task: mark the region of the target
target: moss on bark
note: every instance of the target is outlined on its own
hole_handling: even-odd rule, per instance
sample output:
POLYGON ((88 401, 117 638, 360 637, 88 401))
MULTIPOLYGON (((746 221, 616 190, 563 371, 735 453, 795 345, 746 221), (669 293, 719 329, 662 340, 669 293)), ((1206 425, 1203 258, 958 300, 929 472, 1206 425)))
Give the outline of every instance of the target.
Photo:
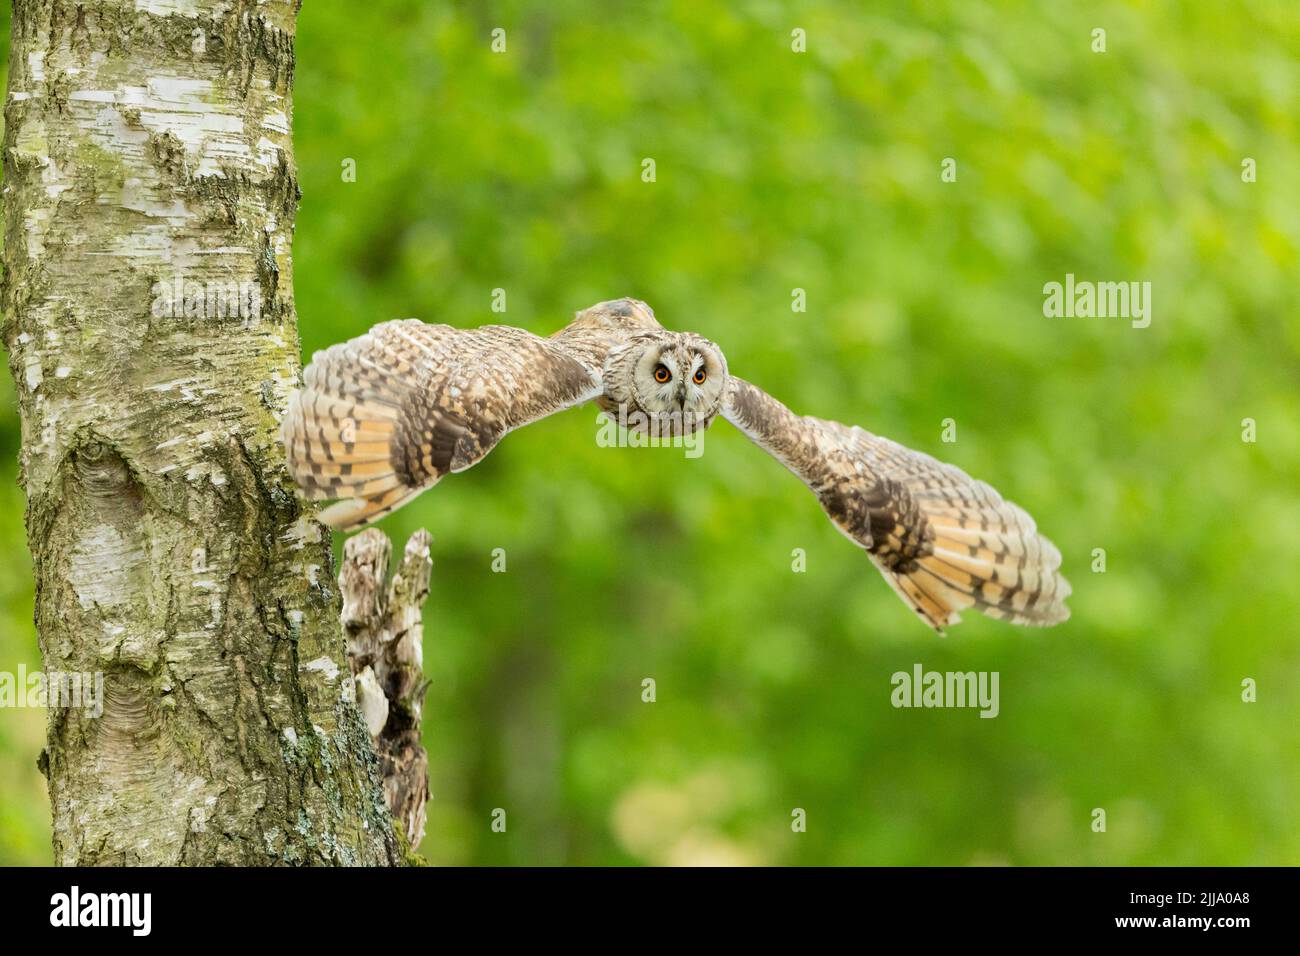
POLYGON ((23 430, 22 472, 37 592, 37 625, 47 672, 104 674, 101 715, 77 706, 51 706, 46 755, 56 861, 71 864, 387 864, 409 861, 377 785, 375 752, 357 710, 344 652, 328 532, 304 511, 283 466, 277 420, 300 374, 290 247, 298 193, 291 148, 294 2, 195 2, 190 16, 169 2, 16 2, 5 136, 4 334, 17 387, 23 430))

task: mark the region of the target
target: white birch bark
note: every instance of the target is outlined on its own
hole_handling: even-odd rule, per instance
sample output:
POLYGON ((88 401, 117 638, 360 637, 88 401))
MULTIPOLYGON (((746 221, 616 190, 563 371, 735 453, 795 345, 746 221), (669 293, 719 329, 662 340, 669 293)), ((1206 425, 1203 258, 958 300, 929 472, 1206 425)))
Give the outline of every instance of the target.
POLYGON ((291 140, 294 23, 298 4, 289 0, 16 0, 4 145, 5 333, 24 429, 21 467, 37 590, 36 619, 46 671, 104 673, 103 714, 52 705, 43 765, 52 798, 55 857, 60 864, 369 864, 402 862, 406 849, 387 812, 344 651, 328 532, 305 512, 283 467, 277 421, 300 372, 290 250, 298 194, 291 140))

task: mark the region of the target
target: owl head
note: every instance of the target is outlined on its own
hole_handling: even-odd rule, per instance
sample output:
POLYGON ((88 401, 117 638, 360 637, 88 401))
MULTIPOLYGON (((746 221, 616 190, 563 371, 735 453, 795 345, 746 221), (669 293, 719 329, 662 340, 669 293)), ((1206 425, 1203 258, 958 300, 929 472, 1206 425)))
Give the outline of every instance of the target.
POLYGON ((605 397, 601 404, 606 412, 619 418, 626 427, 639 431, 657 430, 657 434, 675 436, 689 434, 709 426, 720 409, 728 375, 725 357, 715 344, 699 335, 656 330, 635 335, 609 353, 604 370, 605 397))

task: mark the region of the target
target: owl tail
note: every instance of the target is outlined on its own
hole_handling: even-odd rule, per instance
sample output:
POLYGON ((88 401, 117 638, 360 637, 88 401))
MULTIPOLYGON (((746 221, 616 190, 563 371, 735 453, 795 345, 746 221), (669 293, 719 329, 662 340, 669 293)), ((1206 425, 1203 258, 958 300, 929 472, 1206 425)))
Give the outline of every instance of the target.
POLYGON ((942 634, 944 626, 959 623, 961 610, 972 608, 991 617, 1020 625, 1047 626, 1062 622, 1070 616, 1064 600, 1072 593, 1070 583, 1060 574, 1061 554, 1052 542, 1038 533, 1031 517, 1015 505, 1001 500, 960 505, 921 498, 918 503, 934 536, 922 555, 896 568, 879 568, 896 591, 929 625, 942 634))
POLYGON ((310 500, 339 499, 319 514, 320 520, 340 530, 352 530, 385 516, 436 482, 437 478, 414 487, 402 477, 411 470, 400 467, 393 450, 400 445, 401 416, 413 376, 373 341, 369 334, 316 353, 304 373, 304 386, 291 399, 281 427, 289 471, 310 500))

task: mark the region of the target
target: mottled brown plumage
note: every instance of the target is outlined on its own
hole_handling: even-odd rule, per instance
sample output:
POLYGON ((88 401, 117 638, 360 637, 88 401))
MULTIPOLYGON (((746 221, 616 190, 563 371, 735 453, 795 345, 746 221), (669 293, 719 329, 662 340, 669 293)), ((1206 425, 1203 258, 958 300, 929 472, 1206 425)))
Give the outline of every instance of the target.
POLYGON ((959 612, 968 608, 1018 624, 1051 625, 1069 618, 1064 600, 1072 591, 1058 571, 1062 557, 1052 543, 1037 533, 1033 519, 985 483, 972 478, 960 469, 853 426, 795 414, 756 386, 732 376, 722 414, 809 486, 836 527, 865 551, 904 601, 937 631, 959 621, 959 612))
POLYGON ((321 519, 341 529, 360 527, 396 509, 449 473, 471 468, 511 430, 563 409, 595 400, 606 413, 677 434, 708 427, 719 413, 810 486, 834 524, 867 553, 902 599, 938 631, 967 607, 1018 624, 1053 624, 1066 619, 1069 585, 1059 573, 1060 554, 1027 514, 957 468, 852 426, 795 414, 762 390, 729 374, 722 350, 697 334, 665 331, 642 301, 622 299, 591 306, 549 339, 506 325, 467 330, 410 320, 382 323, 368 333, 315 355, 284 418, 283 435, 291 472, 310 498, 339 500, 321 513, 321 519))
POLYGON ((599 373, 576 351, 512 326, 490 326, 469 330, 411 320, 382 323, 361 337, 317 353, 304 373, 304 388, 294 397, 284 420, 283 433, 291 472, 311 499, 342 499, 320 514, 323 521, 345 530, 358 527, 391 512, 450 472, 463 471, 484 457, 507 432, 564 408, 590 400, 601 392, 599 373))

